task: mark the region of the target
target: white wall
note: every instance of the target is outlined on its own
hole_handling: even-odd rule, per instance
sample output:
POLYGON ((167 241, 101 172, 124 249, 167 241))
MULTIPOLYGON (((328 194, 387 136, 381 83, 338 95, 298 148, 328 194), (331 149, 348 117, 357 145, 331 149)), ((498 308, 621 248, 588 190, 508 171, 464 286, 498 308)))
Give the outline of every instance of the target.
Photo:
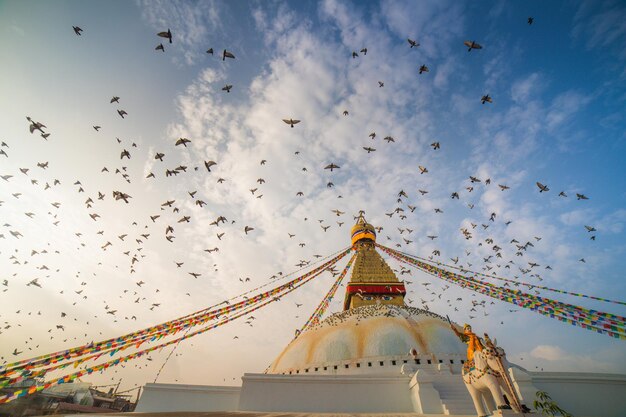
MULTIPOLYGON (((556 403, 562 408, 575 416, 596 417, 626 417, 626 375, 608 374, 580 373, 558 372, 531 373, 533 385, 539 390, 547 392, 556 403)), ((532 402, 527 406, 532 406, 532 402)))
POLYGON ((241 387, 223 387, 196 385, 172 384, 163 384, 147 383, 144 388, 135 411, 140 412, 193 411, 232 411, 237 410, 239 401, 241 387))
POLYGON ((239 407, 241 411, 309 412, 344 412, 353 413, 362 412, 373 413, 410 412, 414 411, 409 391, 409 376, 332 376, 314 375, 304 376, 298 375, 244 374, 243 383, 239 407))

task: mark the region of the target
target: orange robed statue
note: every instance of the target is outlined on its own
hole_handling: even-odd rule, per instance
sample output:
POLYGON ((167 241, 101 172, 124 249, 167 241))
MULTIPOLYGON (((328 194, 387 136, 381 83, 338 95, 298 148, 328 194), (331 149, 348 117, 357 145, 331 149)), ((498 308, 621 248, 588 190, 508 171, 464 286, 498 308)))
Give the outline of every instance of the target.
POLYGON ((462 341, 468 345, 467 354, 467 361, 473 361, 474 353, 476 351, 482 351, 484 346, 480 339, 476 334, 472 332, 472 327, 468 324, 463 325, 463 333, 459 332, 452 324, 451 327, 455 333, 462 341))

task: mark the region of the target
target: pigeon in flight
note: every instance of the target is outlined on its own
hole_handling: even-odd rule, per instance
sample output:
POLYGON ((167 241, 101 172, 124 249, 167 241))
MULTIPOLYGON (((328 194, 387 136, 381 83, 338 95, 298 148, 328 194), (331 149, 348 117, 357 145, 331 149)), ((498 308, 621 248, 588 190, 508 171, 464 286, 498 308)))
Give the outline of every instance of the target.
POLYGON ((290 125, 291 128, 293 128, 295 124, 300 123, 300 120, 296 120, 291 118, 289 119, 282 119, 286 124, 290 125))
POLYGON ((417 47, 421 46, 420 45, 418 42, 409 38, 407 40, 410 46, 410 48, 417 47))
POLYGON ((330 164, 325 167, 325 169, 330 169, 332 173, 333 169, 338 169, 341 168, 337 165, 333 163, 330 164))
POLYGON ((162 43, 160 43, 156 48, 155 46, 155 50, 162 50, 160 51, 164 52, 164 47, 162 43))
POLYGON ((540 182, 536 182, 536 184, 540 191, 538 192, 545 192, 549 191, 549 188, 545 185, 541 184, 540 182))
POLYGON ((81 36, 82 34, 83 29, 78 26, 72 26, 74 31, 76 35, 81 36))
POLYGON ((222 88, 222 91, 227 91, 225 92, 229 93, 233 86, 228 84, 226 85, 222 88))
POLYGON ((192 142, 188 139, 186 138, 180 138, 176 141, 175 146, 181 145, 181 144, 186 147, 187 147, 187 143, 191 143, 192 142))
POLYGON ((429 68, 425 65, 421 65, 419 69, 419 74, 422 74, 424 72, 429 72, 429 68))
POLYGON ((492 98, 488 95, 490 94, 486 94, 481 97, 481 103, 484 104, 487 102, 492 103, 492 98))
POLYGON ((465 40, 464 45, 468 47, 468 52, 471 52, 472 49, 482 49, 482 46, 474 41, 466 41, 465 40))
POLYGON ((223 55, 223 62, 227 58, 235 59, 235 56, 230 52, 229 52, 225 49, 224 48, 223 55))
POLYGON ((214 161, 210 160, 211 161, 205 161, 204 164, 209 173, 210 172, 211 172, 210 168, 215 165, 217 165, 218 164, 214 161))
POLYGON ((172 35, 170 29, 168 28, 167 32, 160 32, 156 35, 158 36, 161 37, 168 39, 170 44, 172 43, 172 35))

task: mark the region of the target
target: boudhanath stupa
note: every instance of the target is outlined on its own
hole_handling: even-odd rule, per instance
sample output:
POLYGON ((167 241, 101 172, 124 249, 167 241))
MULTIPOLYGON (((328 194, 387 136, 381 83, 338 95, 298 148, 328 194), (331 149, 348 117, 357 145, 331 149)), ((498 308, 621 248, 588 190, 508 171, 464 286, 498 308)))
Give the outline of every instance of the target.
POLYGON ((490 370, 478 361, 503 351, 488 340, 479 340, 484 350, 475 352, 462 339, 468 340, 460 326, 450 323, 446 316, 404 304, 405 287, 377 250, 375 228, 360 215, 350 233, 353 253, 351 278, 346 287, 342 311, 321 320, 314 320, 283 349, 264 373, 244 373, 241 387, 152 383, 146 384, 136 410, 144 413, 197 412, 201 415, 222 415, 227 412, 243 416, 276 413, 287 415, 302 413, 346 413, 352 415, 379 413, 389 416, 408 413, 415 416, 543 415, 532 408, 538 391, 547 392, 560 407, 577 417, 617 417, 626 415, 626 375, 568 372, 532 372, 499 357, 500 369, 490 370), (500 380, 500 398, 494 399, 487 390, 476 405, 469 390, 485 385, 491 377, 500 380), (472 372, 472 378, 462 374, 472 372))

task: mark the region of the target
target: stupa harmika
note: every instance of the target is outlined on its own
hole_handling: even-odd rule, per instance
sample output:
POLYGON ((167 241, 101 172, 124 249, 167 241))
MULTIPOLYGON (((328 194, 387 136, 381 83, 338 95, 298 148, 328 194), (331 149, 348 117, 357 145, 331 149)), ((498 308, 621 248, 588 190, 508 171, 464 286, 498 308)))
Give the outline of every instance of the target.
MULTIPOLYGON (((360 215, 351 232, 352 245, 356 252, 350 282, 345 286, 344 309, 309 327, 291 342, 262 374, 247 373, 242 376, 242 387, 197 386, 176 384, 147 384, 136 411, 147 412, 190 411, 218 411, 308 413, 411 413, 423 415, 477 416, 477 411, 462 376, 462 367, 475 366, 473 362, 467 364, 467 347, 455 333, 446 318, 429 311, 407 306, 404 301, 406 288, 375 249, 376 229, 360 215)), ((531 372, 506 362, 509 381, 519 402, 531 406, 537 391, 546 391, 564 409, 576 416, 618 417, 626 415, 626 375, 559 372, 531 372)), ((488 395, 482 403, 492 415, 523 415, 513 410, 498 410, 488 395)))

